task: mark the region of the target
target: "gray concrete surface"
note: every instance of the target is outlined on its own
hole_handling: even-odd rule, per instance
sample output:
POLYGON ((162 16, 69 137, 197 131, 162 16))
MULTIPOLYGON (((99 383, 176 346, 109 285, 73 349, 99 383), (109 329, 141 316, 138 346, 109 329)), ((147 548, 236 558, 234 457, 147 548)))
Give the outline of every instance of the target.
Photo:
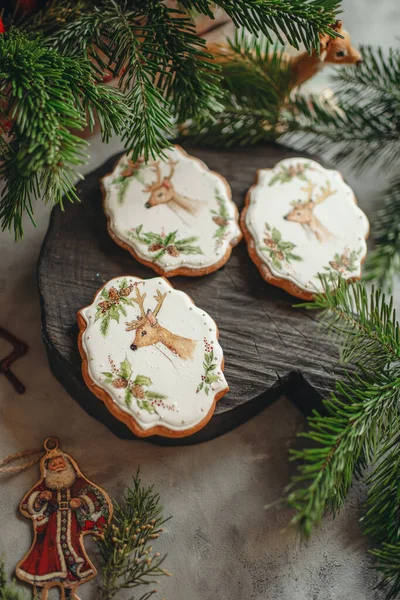
MULTIPOLYGON (((40 314, 35 278, 35 265, 48 220, 48 208, 37 205, 37 229, 27 225, 25 240, 17 245, 7 233, 0 236, 0 322, 30 344, 30 353, 15 365, 15 371, 26 384, 28 392, 22 396, 15 394, 4 378, 0 376, 0 457, 37 445, 48 435, 59 435, 64 447, 80 462, 87 475, 118 497, 140 464, 144 483, 153 483, 161 494, 166 514, 173 516, 159 545, 160 552, 168 552, 167 567, 174 577, 160 581, 160 597, 178 600, 380 600, 384 596, 374 590, 376 579, 358 521, 366 491, 362 484, 355 485, 341 514, 334 520, 326 518, 322 527, 306 546, 286 527, 291 515, 287 510, 263 510, 264 504, 278 499, 291 474, 286 452, 304 420, 285 398, 253 420, 221 438, 200 446, 181 448, 156 448, 144 442, 126 442, 117 439, 104 427, 86 415, 53 378, 49 371, 40 334, 40 314)), ((37 479, 37 470, 33 468, 18 476, 0 481, 0 553, 4 552, 7 570, 11 575, 16 564, 29 547, 31 537, 30 524, 16 514, 16 508, 21 497, 37 479)), ((400 22, 400 4, 395 0, 345 0, 343 19, 355 42, 394 44, 400 22)), ((344 175, 355 190, 362 207, 370 210, 384 184, 384 178, 376 171, 357 177, 350 168, 344 168, 344 175)), ((106 148, 94 137, 91 147, 91 161, 86 170, 92 169, 121 147, 117 139, 106 148)), ((81 589, 82 600, 93 600, 97 597, 95 584, 89 584, 81 589)), ((7 345, 0 342, 0 356, 6 353, 7 345)))

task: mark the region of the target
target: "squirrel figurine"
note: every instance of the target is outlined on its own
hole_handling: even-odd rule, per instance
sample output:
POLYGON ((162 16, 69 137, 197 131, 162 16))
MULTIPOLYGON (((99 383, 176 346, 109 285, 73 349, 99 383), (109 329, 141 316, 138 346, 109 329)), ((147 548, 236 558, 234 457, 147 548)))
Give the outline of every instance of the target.
MULTIPOLYGON (((352 46, 349 33, 343 29, 342 21, 338 20, 331 28, 341 36, 334 38, 326 34, 320 35, 320 50, 318 54, 314 48, 311 54, 304 52, 294 56, 290 56, 284 53, 282 54, 283 62, 290 65, 291 77, 290 89, 300 86, 312 77, 326 64, 352 64, 359 65, 363 62, 362 57, 358 50, 352 46)), ((216 62, 222 65, 238 59, 228 44, 209 44, 207 47, 208 52, 214 56, 216 62)))

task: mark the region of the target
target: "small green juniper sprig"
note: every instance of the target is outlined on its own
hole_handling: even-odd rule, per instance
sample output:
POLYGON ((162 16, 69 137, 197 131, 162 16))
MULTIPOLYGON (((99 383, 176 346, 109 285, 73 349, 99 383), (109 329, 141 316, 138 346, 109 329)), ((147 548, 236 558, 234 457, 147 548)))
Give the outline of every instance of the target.
POLYGON ((297 471, 286 491, 287 504, 295 510, 292 522, 306 538, 328 512, 336 513, 341 509, 354 478, 361 476, 367 466, 374 468, 367 480, 369 490, 363 522, 365 532, 377 546, 372 552, 378 560, 377 567, 382 574, 381 586, 387 589, 387 599, 395 598, 400 592, 400 563, 398 559, 400 552, 400 461, 399 456, 400 422, 399 406, 400 392, 400 329, 391 299, 387 300, 381 290, 367 292, 364 282, 349 283, 341 278, 333 280, 326 275, 320 275, 324 293, 316 296, 314 302, 299 305, 308 310, 321 309, 321 320, 326 330, 334 335, 341 344, 341 360, 350 365, 344 379, 337 382, 335 394, 324 401, 324 415, 315 410, 308 420, 308 429, 299 435, 306 441, 302 449, 291 451, 292 459, 298 463, 297 471))
MULTIPOLYGON (((99 588, 101 600, 111 600, 124 590, 132 590, 142 586, 153 586, 157 583, 156 578, 171 575, 161 566, 166 558, 153 550, 153 545, 163 531, 162 525, 166 522, 162 514, 159 494, 155 493, 152 486, 143 488, 138 472, 133 480, 133 485, 125 491, 122 505, 113 500, 114 510, 113 519, 111 525, 100 537, 96 539, 101 561, 100 573, 101 581, 99 588)), ((153 588, 140 597, 140 600, 147 600, 157 591, 153 588)))
POLYGON ((0 600, 28 600, 24 593, 17 589, 13 583, 9 584, 6 576, 4 562, 4 558, 0 557, 0 600))

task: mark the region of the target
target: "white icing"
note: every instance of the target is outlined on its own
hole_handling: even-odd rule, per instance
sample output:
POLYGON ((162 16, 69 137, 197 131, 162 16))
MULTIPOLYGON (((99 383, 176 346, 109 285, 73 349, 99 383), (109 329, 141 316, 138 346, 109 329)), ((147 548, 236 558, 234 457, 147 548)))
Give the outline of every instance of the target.
MULTIPOLYGON (((100 291, 90 306, 82 309, 81 314, 87 325, 82 337, 82 345, 87 358, 89 375, 93 382, 109 394, 116 405, 134 419, 143 431, 160 425, 175 431, 183 431, 195 426, 204 419, 212 406, 215 395, 228 387, 222 371, 223 352, 217 341, 217 328, 212 318, 202 310, 194 305, 186 294, 173 288, 163 279, 158 277, 148 280, 127 276, 126 280, 128 284, 137 284, 141 294, 147 293, 144 302, 145 310, 154 310, 157 303, 154 297, 157 291, 167 294, 157 318, 160 325, 173 333, 196 341, 192 358, 184 360, 175 354, 163 344, 159 342, 154 345, 131 350, 130 346, 135 339, 136 331, 126 331, 126 321, 135 321, 141 313, 137 305, 124 304, 127 315, 120 315, 119 322, 111 319, 106 336, 101 333, 101 318, 96 320, 99 303, 105 300, 100 291), (150 378, 151 385, 142 387, 146 390, 165 395, 163 402, 167 407, 154 406, 158 412, 152 414, 139 407, 136 398, 132 396, 130 407, 126 403, 124 397, 127 388, 117 389, 107 382, 107 377, 103 374, 111 371, 109 355, 119 371, 120 364, 127 358, 133 370, 131 381, 138 375, 150 378), (214 356, 213 363, 217 366, 209 372, 218 375, 219 379, 211 384, 207 395, 205 386, 196 392, 204 374, 205 347, 204 338, 212 345, 214 356)), ((112 287, 118 290, 124 277, 119 277, 108 282, 105 287, 107 291, 112 287)), ((135 298, 135 288, 126 298, 135 298)))
POLYGON ((143 164, 137 174, 121 184, 121 174, 126 170, 129 160, 126 155, 122 157, 112 172, 102 180, 105 193, 104 209, 109 219, 110 227, 115 236, 131 247, 140 258, 150 262, 155 261, 166 273, 181 267, 200 269, 214 265, 225 255, 230 245, 234 245, 239 241, 241 234, 237 222, 237 213, 236 208, 230 197, 230 191, 225 181, 215 173, 209 171, 204 163, 187 155, 176 146, 165 151, 166 158, 160 160, 160 171, 163 178, 168 176, 170 172, 169 160, 176 162, 171 182, 177 193, 189 199, 182 202, 185 208, 173 202, 159 204, 146 209, 146 205, 152 193, 144 190, 158 179, 153 163, 143 164), (200 248, 202 253, 185 253, 181 251, 176 257, 167 252, 155 260, 158 251, 149 251, 149 246, 139 242, 135 235, 135 229, 142 225, 141 234, 153 233, 165 236, 177 230, 176 241, 194 237, 199 238, 190 244, 200 248), (219 215, 221 205, 217 201, 221 198, 227 213, 227 222, 221 238, 215 237, 220 227, 213 219, 219 215), (195 210, 193 214, 188 208, 195 210))
POLYGON ((258 256, 261 260, 275 276, 293 283, 303 290, 313 292, 323 290, 317 273, 325 273, 340 274, 343 278, 361 277, 361 265, 366 255, 367 248, 365 239, 369 230, 368 219, 362 210, 357 206, 353 191, 343 180, 339 172, 325 169, 315 161, 302 158, 291 158, 278 162, 274 168, 259 171, 257 184, 250 190, 250 201, 245 218, 245 224, 254 241, 254 246, 258 256), (292 202, 298 200, 304 203, 309 195, 305 189, 310 181, 314 187, 312 197, 315 201, 325 188, 336 192, 329 195, 320 203, 314 203, 312 213, 317 219, 317 226, 299 222, 305 218, 292 202), (276 180, 280 174, 299 167, 303 169, 302 177, 292 176, 289 181, 276 180), (298 260, 281 255, 287 242, 295 245, 287 251, 301 258, 298 260), (281 238, 276 245, 277 236, 273 236, 273 228, 279 231, 281 238), (324 239, 318 239, 316 231, 324 239), (268 223, 269 231, 265 228, 268 223))

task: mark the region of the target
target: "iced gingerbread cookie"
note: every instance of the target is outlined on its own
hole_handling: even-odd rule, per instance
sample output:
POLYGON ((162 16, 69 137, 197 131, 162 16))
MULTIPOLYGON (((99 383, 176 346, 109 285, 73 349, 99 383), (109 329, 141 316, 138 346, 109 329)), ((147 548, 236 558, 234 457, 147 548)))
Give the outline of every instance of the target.
POLYGON ((224 364, 223 352, 218 342, 218 329, 212 318, 194 304, 190 297, 172 287, 168 281, 161 277, 145 280, 131 276, 114 278, 104 285, 96 294, 92 303, 78 312, 79 336, 79 347, 82 359, 82 371, 86 383, 96 396, 103 400, 111 413, 126 424, 137 436, 161 435, 168 437, 185 437, 204 427, 213 414, 216 402, 229 391, 223 372, 224 364))
POLYGON ((118 244, 127 250, 140 262, 154 269, 158 274, 170 277, 176 275, 199 276, 215 271, 224 265, 230 256, 232 249, 241 239, 241 232, 238 223, 238 211, 232 200, 229 186, 222 176, 209 170, 203 162, 187 154, 180 148, 176 146, 165 151, 166 158, 146 163, 140 160, 135 163, 126 155, 122 156, 111 173, 102 179, 104 209, 107 217, 109 234, 118 244))
POLYGON ((317 293, 323 291, 319 274, 329 274, 333 286, 337 277, 354 280, 361 278, 361 267, 367 252, 366 240, 369 232, 369 224, 366 216, 358 206, 353 191, 344 181, 340 173, 334 170, 327 170, 315 161, 302 158, 290 158, 280 162, 272 169, 265 169, 258 171, 255 185, 249 190, 241 217, 241 224, 248 247, 249 254, 265 280, 300 298, 310 300, 317 293))

